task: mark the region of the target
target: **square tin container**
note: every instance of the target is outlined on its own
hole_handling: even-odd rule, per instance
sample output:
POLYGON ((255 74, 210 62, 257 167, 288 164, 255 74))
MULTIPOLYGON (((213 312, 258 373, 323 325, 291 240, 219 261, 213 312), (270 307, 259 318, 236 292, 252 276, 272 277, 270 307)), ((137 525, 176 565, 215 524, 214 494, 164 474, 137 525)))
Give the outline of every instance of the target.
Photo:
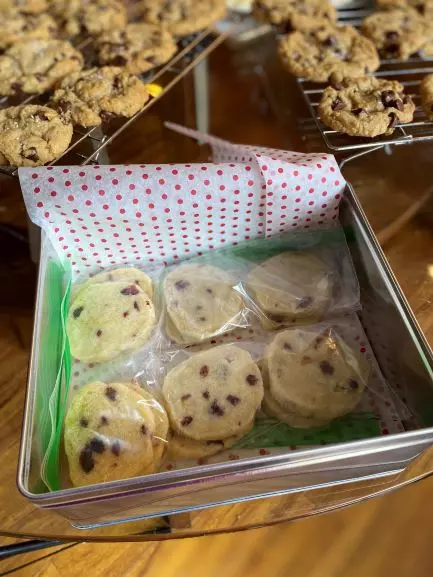
MULTIPOLYGON (((352 188, 348 185, 340 209, 340 220, 348 238, 348 244, 360 283, 362 311, 360 318, 383 373, 393 391, 409 409, 412 417, 404 422, 405 432, 304 450, 290 451, 283 455, 245 459, 161 473, 86 487, 65 489, 53 492, 44 492, 40 474, 43 423, 40 422, 38 404, 45 401, 38 390, 38 371, 41 338, 47 328, 48 285, 47 278, 49 263, 58 259, 46 235, 42 240, 34 329, 18 470, 18 489, 35 506, 56 511, 70 520, 73 525, 82 528, 190 511, 213 506, 321 488, 329 488, 327 508, 345 499, 340 492, 368 479, 388 478, 404 471, 419 454, 433 443, 433 355, 396 281, 352 188)), ((53 342, 52 347, 58 347, 60 343, 53 342)))

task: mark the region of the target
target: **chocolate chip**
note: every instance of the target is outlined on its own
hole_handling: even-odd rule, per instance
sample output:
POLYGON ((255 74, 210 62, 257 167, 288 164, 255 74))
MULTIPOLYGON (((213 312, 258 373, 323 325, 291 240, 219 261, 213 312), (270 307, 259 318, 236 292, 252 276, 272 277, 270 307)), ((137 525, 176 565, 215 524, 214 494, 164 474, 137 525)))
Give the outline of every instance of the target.
POLYGON ((299 301, 296 308, 299 309, 304 309, 311 305, 313 301, 313 298, 310 296, 303 296, 299 301))
POLYGON ((394 43, 390 44, 386 44, 382 51, 386 57, 388 55, 390 56, 394 56, 398 54, 400 50, 400 45, 397 43, 394 43))
POLYGON ((209 294, 213 294, 213 290, 210 288, 206 288, 206 292, 209 294))
POLYGON ((387 41, 393 42, 399 39, 400 36, 398 32, 396 31, 387 31, 385 35, 386 41, 389 42, 387 41))
POLYGON ((192 395, 190 394, 186 394, 181 397, 181 401, 185 401, 189 399, 192 395))
POLYGON ((306 355, 302 357, 301 361, 301 365, 304 365, 312 363, 312 358, 306 355))
POLYGON ((404 108, 402 100, 398 99, 396 99, 393 104, 393 107, 397 108, 399 111, 403 111, 404 108))
POLYGON ((147 428, 145 424, 142 424, 140 428, 140 430, 141 434, 145 436, 146 434, 147 436, 147 428))
POLYGON ((113 80, 113 88, 116 90, 122 90, 122 84, 121 77, 119 76, 115 76, 113 80))
POLYGON ((394 91, 390 90, 386 90, 381 93, 381 100, 384 107, 388 107, 392 104, 389 104, 395 100, 395 95, 394 91))
POLYGON ((286 341, 283 345, 283 349, 289 351, 291 351, 292 350, 292 346, 287 342, 286 341))
POLYGON ((22 84, 17 82, 15 82, 11 84, 11 88, 15 91, 19 91, 22 87, 22 84))
POLYGON ((174 286, 178 291, 182 291, 186 289, 191 284, 187 281, 183 280, 178 280, 180 281, 176 281, 174 286))
POLYGON ((200 376, 205 377, 207 377, 209 373, 209 367, 207 365, 203 365, 200 369, 200 376))
POLYGON ((389 128, 394 128, 398 123, 399 119, 397 115, 398 114, 392 113, 389 114, 390 121, 388 127, 389 128))
POLYGON ((214 400, 211 404, 209 408, 209 413, 218 416, 223 416, 224 414, 224 409, 218 404, 217 400, 214 400))
POLYGON ((356 108, 358 109, 354 109, 351 111, 355 116, 359 116, 362 112, 364 112, 366 111, 362 108, 356 108))
POLYGON ((326 46, 335 47, 338 45, 338 41, 336 37, 331 35, 330 34, 323 42, 323 44, 326 46))
POLYGON ((34 76, 39 82, 43 80, 44 79, 44 75, 40 73, 35 73, 34 76))
POLYGON ((73 318, 75 319, 79 318, 79 317, 84 309, 84 308, 82 305, 81 307, 77 307, 77 308, 73 310, 73 318))
POLYGON ((199 316, 199 321, 204 322, 206 321, 206 317, 202 317, 204 316, 200 317, 199 316))
POLYGON ((72 103, 66 100, 62 99, 56 103, 57 110, 58 108, 62 113, 66 113, 70 111, 72 107, 72 103))
POLYGON ((316 338, 314 342, 314 349, 317 350, 319 346, 322 342, 323 341, 323 337, 320 337, 320 336, 316 338))
POLYGON ((126 318, 129 314, 130 313, 126 311, 123 313, 123 317, 126 318))
POLYGON ((337 111, 344 109, 346 106, 344 102, 343 102, 341 98, 337 97, 334 101, 331 106, 332 110, 337 111))
POLYGON ((120 443, 119 441, 115 441, 111 446, 111 451, 115 456, 119 456, 120 454, 120 443))
POLYGON ((207 443, 205 444, 210 445, 222 445, 220 446, 224 447, 224 441, 220 440, 210 440, 205 442, 207 443))
POLYGON ((208 391, 204 391, 202 394, 202 395, 205 399, 209 399, 210 394, 209 393, 208 391))
POLYGON ((49 119, 43 111, 39 111, 36 113, 36 117, 42 121, 48 121, 49 119))
POLYGON ((90 440, 90 444, 89 444, 91 451, 96 453, 101 454, 105 451, 105 446, 102 440, 95 437, 90 440))
POLYGON ((323 374, 328 375, 332 375, 334 372, 334 368, 331 363, 325 360, 326 361, 321 361, 319 364, 319 366, 323 374))
POLYGON ((248 374, 246 378, 247 383, 251 386, 253 386, 257 384, 258 380, 257 376, 256 376, 252 374, 248 374))
POLYGON ((355 390, 359 388, 359 384, 356 380, 352 379, 349 379, 348 383, 349 387, 353 390, 355 390))
POLYGON ((139 305, 137 301, 134 301, 134 309, 137 309, 135 310, 140 311, 140 309, 139 305))
POLYGON ((80 426, 85 428, 87 427, 89 423, 87 418, 83 417, 80 420, 80 426))
POLYGON ((99 337, 102 335, 102 330, 100 329, 98 329, 96 333, 96 336, 99 337))
POLYGON ((118 55, 109 60, 109 64, 115 66, 123 66, 127 64, 128 60, 124 56, 118 55))
POLYGON ((100 421, 100 426, 108 425, 108 421, 109 422, 107 417, 105 416, 101 416, 100 421))
POLYGON ((81 467, 85 473, 89 473, 93 470, 94 466, 93 454, 91 449, 90 446, 86 445, 84 449, 80 452, 79 461, 81 467))
POLYGON ((37 151, 35 147, 32 147, 28 149, 28 150, 24 155, 23 153, 24 158, 37 162, 39 159, 39 155, 38 157, 37 151))
POLYGON ((185 416, 182 420, 180 424, 182 425, 180 426, 188 426, 192 423, 193 419, 193 417, 191 416, 185 416))
POLYGON ((228 402, 234 406, 235 406, 240 402, 240 398, 234 395, 229 394, 226 398, 228 402))
POLYGON ((105 394, 108 399, 112 401, 115 401, 117 396, 117 392, 115 388, 111 386, 107 386, 105 390, 105 394))
POLYGON ((125 288, 120 291, 122 295, 131 296, 131 295, 135 295, 139 293, 139 290, 137 286, 135 285, 131 285, 125 288))

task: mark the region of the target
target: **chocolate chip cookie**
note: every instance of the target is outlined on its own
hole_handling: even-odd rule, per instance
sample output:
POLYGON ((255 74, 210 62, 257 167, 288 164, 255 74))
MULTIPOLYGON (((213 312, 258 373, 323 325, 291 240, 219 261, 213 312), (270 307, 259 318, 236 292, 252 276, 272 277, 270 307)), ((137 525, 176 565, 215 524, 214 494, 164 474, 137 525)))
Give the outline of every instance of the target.
POLYGON ((19 42, 40 39, 45 40, 55 37, 57 33, 57 27, 56 23, 52 17, 46 14, 23 14, 15 10, 1 14, 0 23, 0 50, 3 50, 9 46, 19 42))
POLYGON ((410 96, 404 94, 402 85, 398 81, 381 79, 369 75, 354 79, 348 79, 334 82, 334 86, 330 86, 325 89, 318 110, 322 121, 328 126, 340 132, 353 136, 373 137, 384 134, 392 134, 396 124, 412 122, 415 106, 410 96))
POLYGON ((162 25, 174 35, 179 36, 187 35, 201 30, 206 28, 216 21, 224 17, 226 11, 225 0, 200 0, 200 3, 193 0, 165 0, 158 2, 151 0, 142 0, 140 5, 143 12, 143 20, 148 23, 162 25))
POLYGON ((65 76, 82 68, 83 64, 83 55, 67 41, 53 40, 33 40, 18 43, 9 48, 0 58, 0 95, 10 95, 20 91, 28 93, 42 93, 51 88, 54 84, 65 76))
POLYGON ((38 13, 42 12, 47 9, 47 4, 46 0, 0 0, 0 12, 5 12, 16 9, 23 13, 38 13))
POLYGON ((433 74, 428 74, 430 75, 425 76, 421 83, 420 90, 422 105, 426 115, 428 119, 433 121, 433 74))
POLYGON ((408 8, 406 9, 396 9, 376 12, 364 19, 361 28, 363 34, 372 40, 383 58, 392 58, 404 60, 419 50, 426 41, 426 24, 421 16, 413 9, 408 8))
POLYGON ((164 381, 162 390, 173 429, 182 435, 200 441, 222 439, 244 432, 254 418, 263 398, 263 384, 261 374, 257 365, 247 351, 234 345, 221 345, 195 354, 169 371, 164 381))
POLYGON ((399 8, 404 9, 409 8, 413 8, 423 16, 432 15, 433 13, 433 0, 376 0, 376 3, 380 9, 385 10, 399 8))
POLYGON ((177 51, 177 46, 171 33, 160 26, 143 23, 132 23, 122 30, 114 30, 104 33, 99 37, 96 45, 101 65, 123 66, 131 73, 135 74, 145 72, 168 61, 177 51))
POLYGON ((69 36, 76 36, 82 33, 88 33, 96 36, 106 31, 124 28, 127 22, 127 18, 126 9, 120 1, 116 0, 88 0, 86 3, 79 0, 51 0, 50 9, 59 21, 62 31, 69 36))
POLYGON ((310 24, 311 19, 326 20, 330 22, 336 22, 337 14, 336 8, 326 0, 255 0, 253 4, 253 15, 259 20, 278 25, 279 30, 287 32, 297 29, 304 29, 306 25, 310 24))
POLYGON ((72 125, 64 121, 57 112, 48 107, 35 105, 24 105, 11 107, 0 110, 0 164, 4 165, 27 166, 38 166, 52 161, 62 154, 68 147, 72 137, 72 125))
POLYGON ((141 109, 149 97, 145 84, 140 79, 121 68, 108 66, 100 68, 93 68, 68 75, 60 83, 52 98, 51 105, 59 111, 66 119, 84 127, 96 126, 117 116, 130 117, 141 109))
POLYGON ((279 41, 279 54, 283 64, 292 74, 317 82, 326 82, 332 73, 338 72, 345 76, 354 77, 374 71, 379 67, 379 59, 376 48, 372 42, 360 34, 352 26, 337 26, 320 23, 319 27, 306 31, 296 31, 285 36, 279 41))

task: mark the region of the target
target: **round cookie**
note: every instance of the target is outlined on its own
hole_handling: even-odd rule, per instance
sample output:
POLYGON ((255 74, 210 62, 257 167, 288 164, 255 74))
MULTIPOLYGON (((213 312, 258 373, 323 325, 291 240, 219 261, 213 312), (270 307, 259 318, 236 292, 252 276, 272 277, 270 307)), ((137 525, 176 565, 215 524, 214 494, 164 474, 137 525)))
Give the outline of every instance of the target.
POLYGON ((53 38, 57 33, 57 26, 52 17, 47 14, 23 14, 15 10, 9 12, 3 13, 0 22, 0 49, 3 50, 9 46, 24 41, 41 39, 43 40, 53 38))
POLYGON ((303 77, 316 82, 326 82, 332 74, 336 72, 344 76, 356 77, 376 70, 380 63, 376 48, 370 40, 358 33, 356 29, 350 26, 334 26, 330 24, 321 24, 320 26, 303 31, 299 30, 285 36, 279 42, 279 55, 284 66, 296 76, 303 77))
POLYGON ((422 106, 426 115, 429 120, 433 121, 433 74, 429 74, 423 78, 420 86, 420 90, 422 106))
POLYGON ((152 280, 147 274, 140 270, 133 267, 123 267, 101 272, 92 276, 82 284, 74 285, 71 291, 71 302, 75 299, 79 292, 88 286, 94 284, 116 281, 124 281, 129 283, 138 285, 148 296, 152 298, 153 292, 152 280))
POLYGON ((124 28, 127 23, 127 17, 126 10, 122 3, 117 0, 90 0, 83 2, 80 0, 50 0, 50 10, 55 16, 59 22, 61 28, 65 34, 72 37, 83 33, 87 33, 96 36, 106 31, 124 28))
POLYGON ((169 2, 156 2, 153 0, 142 0, 140 6, 143 11, 143 19, 146 23, 161 25, 166 28, 175 36, 182 36, 194 33, 209 27, 211 24, 224 17, 226 12, 225 0, 200 0, 200 3, 193 0, 172 0, 169 2))
POLYGON ((273 318, 281 316, 286 318, 297 319, 312 317, 320 319, 331 298, 332 288, 332 271, 324 262, 312 253, 307 251, 292 251, 279 254, 263 262, 252 270, 248 278, 248 284, 254 292, 257 303, 261 310, 273 318))
POLYGON ((32 40, 13 44, 0 58, 0 95, 12 95, 19 91, 40 94, 53 87, 54 84, 68 74, 81 70, 83 63, 83 55, 67 41, 55 40, 32 40))
POLYGON ((410 8, 398 9, 375 12, 364 19, 361 28, 362 33, 373 41, 379 52, 383 58, 394 58, 405 60, 420 49, 426 41, 426 25, 421 16, 414 10, 410 8))
POLYGON ((398 81, 382 79, 370 76, 365 76, 354 79, 345 79, 335 83, 324 90, 318 109, 321 120, 329 127, 352 136, 373 137, 384 134, 393 134, 396 124, 412 122, 415 106, 410 96, 404 94, 404 88, 398 81))
POLYGON ((337 13, 336 9, 331 3, 326 0, 255 0, 253 3, 253 14, 258 20, 267 22, 277 25, 283 25, 281 28, 287 32, 308 25, 308 21, 314 19, 335 22, 337 18, 337 13))
POLYGON ((233 281, 225 271, 210 265, 202 264, 186 264, 175 268, 168 273, 163 283, 163 292, 165 300, 168 319, 184 341, 201 341, 226 330, 225 326, 234 321, 244 305, 239 295, 233 288, 233 281))
POLYGON ((11 10, 18 10, 23 13, 28 14, 34 14, 44 12, 47 8, 47 4, 46 0, 0 0, 0 12, 4 13, 11 10))
POLYGON ((235 435, 230 436, 223 439, 203 441, 198 441, 184 436, 177 433, 173 433, 169 440, 167 452, 169 458, 174 459, 198 459, 212 456, 230 448, 252 429, 254 421, 252 421, 246 425, 244 430, 235 435))
POLYGON ((141 109, 149 98, 146 86, 140 79, 118 67, 102 67, 89 69, 68 75, 60 83, 52 98, 51 105, 58 110, 66 118, 76 124, 86 127, 99 125, 103 120, 107 121, 117 116, 131 117, 141 109))
POLYGON ((105 482, 126 478, 131 478, 145 473, 153 464, 153 453, 152 436, 155 429, 155 424, 152 411, 144 401, 142 396, 126 384, 94 382, 82 388, 73 398, 65 419, 64 432, 64 444, 69 466, 70 477, 74 487, 105 482))
POLYGON ((131 23, 121 30, 110 30, 100 36, 96 45, 99 61, 103 65, 123 66, 129 72, 133 74, 141 73, 166 63, 177 51, 177 45, 171 33, 159 25, 155 25, 144 23, 131 23))
POLYGON ((72 125, 64 121, 57 112, 48 107, 36 105, 24 105, 6 108, 0 110, 0 165, 29 166, 38 166, 52 161, 62 154, 70 144, 73 132, 72 125))
POLYGON ((67 321, 67 332, 72 355, 79 360, 89 362, 103 362, 113 359, 123 352, 135 350, 144 344, 149 338, 152 329, 155 323, 155 312, 150 297, 136 285, 121 280, 112 282, 92 284, 83 289, 74 300, 69 311, 67 321))
POLYGON ((253 419, 263 397, 263 385, 260 371, 248 352, 233 345, 223 345, 195 354, 168 372, 162 390, 166 403, 172 428, 182 435, 200 441, 220 439, 239 434, 253 419))
POLYGON ((359 402, 363 394, 369 374, 369 366, 361 361, 340 337, 332 336, 326 332, 319 333, 315 330, 301 329, 290 329, 279 333, 269 346, 267 360, 270 394, 280 406, 303 416, 330 421, 351 411, 359 402))

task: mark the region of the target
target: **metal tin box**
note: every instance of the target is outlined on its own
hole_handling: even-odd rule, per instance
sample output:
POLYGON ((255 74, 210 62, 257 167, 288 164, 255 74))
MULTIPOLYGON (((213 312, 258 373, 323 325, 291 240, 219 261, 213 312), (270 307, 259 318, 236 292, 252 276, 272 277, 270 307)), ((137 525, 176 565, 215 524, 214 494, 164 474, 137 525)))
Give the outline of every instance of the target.
MULTIPOLYGON (((40 398, 37 386, 40 341, 49 321, 47 291, 47 276, 50 263, 57 259, 47 237, 43 237, 35 317, 35 324, 18 472, 18 487, 22 494, 36 506, 56 511, 67 518, 76 526, 85 527, 187 511, 223 504, 327 487, 332 488, 326 498, 325 509, 344 502, 344 489, 348 483, 352 487, 361 480, 387 478, 403 471, 424 450, 433 443, 433 412, 427 409, 433 406, 433 356, 388 265, 353 191, 349 185, 340 208, 340 220, 345 230, 361 288, 362 311, 360 318, 382 370, 392 389, 410 409, 411 417, 404 421, 405 432, 358 441, 290 452, 284 455, 246 459, 215 464, 107 483, 103 485, 44 492, 40 476, 42 432, 44 424, 39 421, 38 405, 47 400, 40 398)), ((59 346, 53 340, 52 347, 59 346)))

